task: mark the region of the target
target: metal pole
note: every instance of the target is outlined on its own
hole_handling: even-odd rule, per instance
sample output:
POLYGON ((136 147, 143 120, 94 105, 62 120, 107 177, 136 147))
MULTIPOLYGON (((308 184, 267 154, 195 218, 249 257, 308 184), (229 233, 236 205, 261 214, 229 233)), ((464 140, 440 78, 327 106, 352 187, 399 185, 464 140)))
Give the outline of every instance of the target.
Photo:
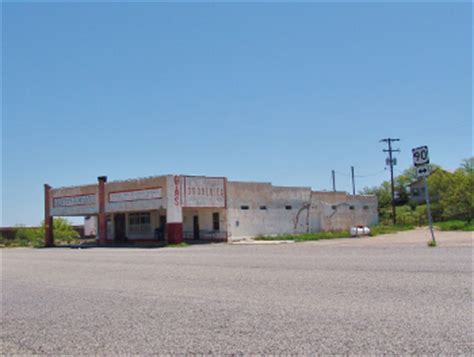
POLYGON ((357 194, 356 193, 355 184, 354 167, 354 166, 351 166, 351 171, 352 181, 353 195, 357 194))
POLYGON ((332 177, 333 191, 336 192, 336 185, 335 176, 335 172, 336 171, 332 170, 332 177))
POLYGON ((428 217, 431 235, 433 243, 436 243, 433 228, 432 219, 429 196, 427 180, 426 176, 424 176, 425 196, 426 200, 428 217))

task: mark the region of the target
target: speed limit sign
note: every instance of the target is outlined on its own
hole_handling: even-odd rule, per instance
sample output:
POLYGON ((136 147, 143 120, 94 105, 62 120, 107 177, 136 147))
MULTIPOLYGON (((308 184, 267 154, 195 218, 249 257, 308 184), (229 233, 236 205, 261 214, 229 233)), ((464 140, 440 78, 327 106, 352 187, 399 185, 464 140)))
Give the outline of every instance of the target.
POLYGON ((413 158, 413 162, 416 167, 425 165, 430 163, 429 162, 428 147, 427 146, 423 146, 416 148, 412 149, 413 158))

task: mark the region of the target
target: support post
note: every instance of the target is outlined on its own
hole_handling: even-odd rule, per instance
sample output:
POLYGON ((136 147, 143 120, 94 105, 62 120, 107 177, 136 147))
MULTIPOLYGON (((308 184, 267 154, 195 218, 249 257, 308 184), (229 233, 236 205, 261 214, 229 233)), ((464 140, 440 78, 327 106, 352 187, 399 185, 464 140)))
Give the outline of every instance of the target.
POLYGON ((183 218, 181 200, 181 183, 180 176, 173 176, 169 175, 167 179, 167 227, 166 225, 167 242, 170 244, 178 244, 183 242, 183 218))
POLYGON ((336 192, 336 185, 335 172, 336 171, 332 170, 332 180, 333 192, 336 192))
POLYGON ((105 184, 107 181, 107 176, 98 176, 98 197, 99 201, 98 214, 98 223, 99 245, 105 245, 107 238, 107 228, 105 208, 105 184))
POLYGON ((45 229, 44 244, 46 247, 50 247, 54 246, 54 241, 53 222, 53 218, 51 215, 51 197, 50 192, 51 188, 48 184, 44 184, 44 196, 45 200, 44 213, 45 213, 44 222, 45 229))
POLYGON ((355 184, 355 182, 354 167, 355 166, 351 166, 351 170, 352 182, 353 195, 357 194, 356 193, 355 184))
POLYGON ((433 243, 436 244, 433 228, 432 220, 432 216, 431 212, 429 196, 427 180, 426 176, 424 176, 425 195, 427 208, 428 217, 431 235, 433 243))

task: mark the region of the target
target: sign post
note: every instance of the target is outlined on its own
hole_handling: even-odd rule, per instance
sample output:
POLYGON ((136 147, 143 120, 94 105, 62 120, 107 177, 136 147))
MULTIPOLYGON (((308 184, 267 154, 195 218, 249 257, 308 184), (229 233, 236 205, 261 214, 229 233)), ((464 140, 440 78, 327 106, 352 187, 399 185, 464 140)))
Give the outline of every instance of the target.
POLYGON ((429 154, 427 146, 423 146, 416 148, 412 149, 413 158, 413 162, 417 172, 417 177, 423 177, 425 190, 425 197, 426 201, 428 218, 431 235, 433 245, 436 245, 436 242, 433 229, 432 217, 431 213, 429 195, 427 177, 430 173, 429 165, 429 154))

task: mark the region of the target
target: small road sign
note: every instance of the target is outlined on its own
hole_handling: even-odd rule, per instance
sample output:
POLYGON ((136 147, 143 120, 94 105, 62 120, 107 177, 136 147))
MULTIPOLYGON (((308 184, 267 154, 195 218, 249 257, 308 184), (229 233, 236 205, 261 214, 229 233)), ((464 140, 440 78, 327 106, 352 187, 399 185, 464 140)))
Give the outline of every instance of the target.
POLYGON ((420 166, 416 168, 416 173, 417 177, 424 177, 429 175, 430 173, 430 167, 427 165, 423 166, 420 166))
POLYGON ((436 246, 436 242, 434 234, 430 204, 427 177, 430 172, 429 165, 428 167, 429 162, 428 147, 426 146, 423 146, 412 149, 413 159, 414 166, 416 167, 417 177, 423 177, 425 189, 425 197, 426 201, 428 218, 432 240, 433 245, 431 246, 436 246))
POLYGON ((429 160, 428 147, 426 146, 422 146, 417 148, 412 149, 413 159, 414 166, 417 167, 429 164, 429 160))

